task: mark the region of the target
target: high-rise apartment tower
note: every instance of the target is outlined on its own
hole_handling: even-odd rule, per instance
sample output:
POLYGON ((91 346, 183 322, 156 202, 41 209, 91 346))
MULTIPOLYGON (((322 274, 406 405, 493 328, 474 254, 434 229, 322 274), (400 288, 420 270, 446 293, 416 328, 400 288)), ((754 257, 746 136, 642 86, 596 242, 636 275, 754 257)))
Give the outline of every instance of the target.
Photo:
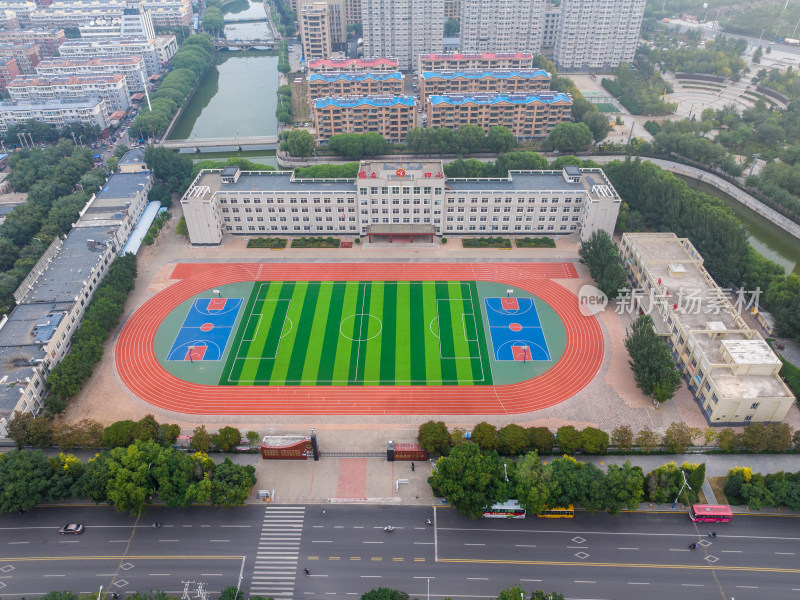
POLYGON ((443 48, 444 0, 362 0, 362 12, 364 48, 364 55, 372 57, 397 58, 400 70, 411 70, 416 64, 418 55, 422 53, 441 52, 443 48))

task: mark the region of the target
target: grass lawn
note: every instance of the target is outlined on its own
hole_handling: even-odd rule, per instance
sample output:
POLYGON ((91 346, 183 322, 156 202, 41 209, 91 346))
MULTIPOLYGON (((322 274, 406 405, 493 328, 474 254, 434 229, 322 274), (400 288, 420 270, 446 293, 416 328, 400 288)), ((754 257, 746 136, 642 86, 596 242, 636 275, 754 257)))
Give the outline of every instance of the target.
POLYGON ((718 504, 724 505, 729 503, 725 495, 724 490, 728 478, 725 476, 723 477, 709 477, 707 478, 716 498, 718 504))
POLYGON ((475 282, 381 282, 357 281, 335 282, 290 282, 273 281, 256 283, 250 296, 220 380, 221 385, 492 385, 492 379, 479 299, 475 282))

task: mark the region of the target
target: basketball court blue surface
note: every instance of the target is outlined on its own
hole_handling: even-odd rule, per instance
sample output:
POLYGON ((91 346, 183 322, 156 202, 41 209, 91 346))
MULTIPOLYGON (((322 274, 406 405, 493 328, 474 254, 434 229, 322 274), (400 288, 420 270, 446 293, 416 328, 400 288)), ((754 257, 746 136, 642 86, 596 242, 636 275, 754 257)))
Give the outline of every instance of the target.
POLYGON ((243 298, 198 298, 193 302, 170 350, 167 357, 168 361, 220 360, 223 354, 243 302, 243 298))
POLYGON ((545 338, 537 310, 532 298, 485 298, 485 303, 489 325, 490 336, 496 361, 552 361, 551 357, 545 338))

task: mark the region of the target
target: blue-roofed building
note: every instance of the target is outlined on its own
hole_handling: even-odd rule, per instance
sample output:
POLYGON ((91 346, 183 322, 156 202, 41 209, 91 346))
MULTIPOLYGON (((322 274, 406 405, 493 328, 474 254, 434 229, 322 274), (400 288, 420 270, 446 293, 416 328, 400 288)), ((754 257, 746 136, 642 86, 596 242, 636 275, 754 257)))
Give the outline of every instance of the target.
POLYGON ((399 143, 405 140, 406 134, 414 125, 416 98, 409 96, 347 96, 320 98, 314 101, 313 108, 318 143, 326 143, 334 134, 378 132, 390 143, 399 143))
POLYGON ((399 72, 328 72, 312 73, 308 78, 309 92, 309 97, 312 102, 321 97, 363 96, 371 95, 380 96, 398 96, 403 94, 404 76, 399 72))
POLYGON ((440 127, 457 128, 461 125, 469 123, 476 124, 488 132, 490 127, 499 125, 509 128, 517 139, 545 138, 556 125, 571 118, 572 99, 569 94, 557 93, 537 93, 535 94, 498 94, 429 96, 426 104, 427 120, 430 127, 440 127))
POLYGON ((497 69, 493 70, 469 70, 427 71, 420 74, 420 91, 423 104, 428 96, 435 95, 463 94, 464 95, 501 93, 508 94, 529 94, 537 92, 545 92, 549 90, 551 77, 549 72, 539 69, 497 69))

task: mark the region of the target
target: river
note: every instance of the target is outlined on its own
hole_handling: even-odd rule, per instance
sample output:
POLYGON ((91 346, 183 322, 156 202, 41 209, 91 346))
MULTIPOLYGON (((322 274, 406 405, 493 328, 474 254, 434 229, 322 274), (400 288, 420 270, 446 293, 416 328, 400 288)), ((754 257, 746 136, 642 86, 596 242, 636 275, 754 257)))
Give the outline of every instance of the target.
POLYGON ((800 242, 796 238, 750 210, 733 198, 709 184, 689 178, 684 178, 688 185, 693 188, 719 198, 730 208, 743 224, 750 236, 750 244, 763 256, 783 266, 787 273, 793 273, 800 274, 800 242))
MULTIPOLYGON (((169 139, 211 138, 274 135, 277 131, 277 121, 275 115, 278 82, 277 57, 258 52, 220 51, 217 55, 216 65, 209 69, 199 84, 195 93, 170 132, 169 139)), ((227 39, 272 39, 267 22, 226 24, 225 32, 227 39)), ((259 2, 249 2, 249 7, 244 9, 241 1, 236 7, 241 10, 226 15, 226 19, 247 18, 266 16, 264 5, 259 2)))

